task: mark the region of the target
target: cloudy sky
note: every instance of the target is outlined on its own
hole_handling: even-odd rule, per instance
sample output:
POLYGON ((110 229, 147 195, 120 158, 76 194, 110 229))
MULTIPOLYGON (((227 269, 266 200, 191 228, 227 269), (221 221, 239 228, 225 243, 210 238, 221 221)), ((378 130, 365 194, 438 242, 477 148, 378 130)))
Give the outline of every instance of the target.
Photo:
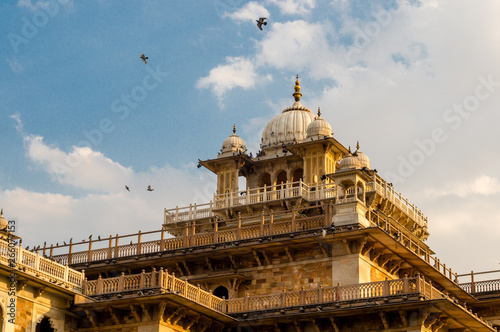
POLYGON ((7 219, 15 219, 25 245, 62 242, 72 237, 105 236, 160 229, 163 209, 210 201, 215 188, 215 176, 196 167, 197 159, 214 158, 234 124, 252 153, 258 152, 263 126, 284 108, 292 105, 295 74, 300 76, 303 105, 314 110, 321 106, 323 116, 332 126, 336 139, 346 146, 355 146, 357 139, 374 168, 429 217, 430 244, 442 261, 459 273, 500 268, 500 212, 496 208, 500 199, 499 151, 500 95, 500 2, 493 0, 396 1, 298 0, 137 1, 9 0, 0 3, 0 204, 7 219), (267 16, 268 25, 258 31, 254 19, 267 16), (143 53, 149 57, 147 65, 138 57, 143 53), (145 191, 148 184, 156 191, 145 191))

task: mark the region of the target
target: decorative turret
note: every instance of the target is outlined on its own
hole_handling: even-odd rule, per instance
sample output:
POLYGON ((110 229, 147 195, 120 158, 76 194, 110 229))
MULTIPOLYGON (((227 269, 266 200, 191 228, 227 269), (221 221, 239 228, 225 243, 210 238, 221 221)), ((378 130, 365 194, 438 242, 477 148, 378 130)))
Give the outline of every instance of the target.
POLYGON ((354 169, 359 169, 360 167, 360 163, 358 159, 351 153, 351 149, 349 145, 349 152, 339 163, 339 171, 342 171, 354 169))
POLYGON ((234 155, 243 154, 247 152, 246 144, 243 139, 242 139, 237 135, 236 134, 236 129, 234 124, 233 126, 233 134, 224 140, 222 147, 221 152, 218 156, 218 158, 230 156, 234 155))
POLYGON ((329 137, 327 138, 333 137, 332 134, 332 129, 329 123, 321 117, 321 111, 319 107, 318 106, 318 111, 317 116, 314 121, 311 122, 307 128, 307 138, 312 137, 322 137, 320 138, 329 137))
POLYGON ((356 150, 354 153, 354 155, 358 160, 360 164, 360 168, 365 167, 368 169, 370 169, 370 159, 363 153, 359 150, 359 140, 357 143, 356 150))

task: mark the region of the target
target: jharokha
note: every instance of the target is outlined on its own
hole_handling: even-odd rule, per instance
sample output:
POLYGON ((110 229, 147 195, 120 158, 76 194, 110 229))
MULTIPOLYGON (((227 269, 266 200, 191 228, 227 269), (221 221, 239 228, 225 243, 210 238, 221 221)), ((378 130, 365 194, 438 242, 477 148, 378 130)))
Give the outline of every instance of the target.
POLYGON ((260 150, 255 156, 247 152, 246 143, 236 133, 236 126, 213 159, 199 160, 199 167, 205 167, 217 176, 217 190, 211 202, 164 210, 163 225, 156 230, 49 246, 45 245, 30 251, 22 248, 20 238, 13 236, 7 220, 1 215, 0 270, 2 331, 135 331, 139 332, 166 331, 209 332, 213 331, 352 332, 378 331, 391 332, 434 332, 497 331, 500 327, 500 279, 494 279, 494 271, 459 275, 438 258, 426 242, 429 234, 427 217, 378 174, 358 145, 353 152, 334 138, 330 124, 322 116, 319 108, 316 114, 302 104, 298 77, 293 91, 294 103, 272 119, 263 129, 260 150), (243 176, 246 181, 244 189, 239 187, 243 176))

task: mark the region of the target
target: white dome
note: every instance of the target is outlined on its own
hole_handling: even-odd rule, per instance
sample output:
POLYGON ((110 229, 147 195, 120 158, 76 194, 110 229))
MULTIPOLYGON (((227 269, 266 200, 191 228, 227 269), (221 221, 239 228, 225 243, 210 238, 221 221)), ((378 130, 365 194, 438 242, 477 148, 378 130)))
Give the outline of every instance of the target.
POLYGON ((349 154, 342 159, 339 163, 339 170, 359 169, 360 168, 360 162, 351 152, 349 147, 349 154))
POLYGON ((223 157, 230 156, 242 153, 246 153, 247 149, 246 144, 243 139, 242 139, 237 135, 236 134, 236 129, 234 125, 233 128, 233 134, 224 140, 222 146, 221 152, 218 156, 218 158, 223 157))
POLYGON ((327 121, 320 117, 321 113, 320 114, 320 109, 318 109, 318 115, 315 119, 315 120, 311 122, 307 128, 307 138, 316 136, 320 136, 323 138, 324 136, 328 137, 332 137, 332 129, 330 125, 327 121))
POLYGON ((279 147, 283 144, 298 143, 302 142, 306 137, 308 125, 315 120, 315 116, 311 110, 301 105, 300 100, 301 95, 298 77, 297 78, 294 95, 295 99, 295 103, 290 107, 283 110, 282 113, 276 116, 268 122, 263 131, 261 143, 261 149, 265 151, 271 148, 279 147))
POLYGON ((354 154, 358 160, 361 168, 365 167, 368 169, 370 169, 370 159, 363 153, 359 150, 359 141, 357 144, 357 149, 354 154))

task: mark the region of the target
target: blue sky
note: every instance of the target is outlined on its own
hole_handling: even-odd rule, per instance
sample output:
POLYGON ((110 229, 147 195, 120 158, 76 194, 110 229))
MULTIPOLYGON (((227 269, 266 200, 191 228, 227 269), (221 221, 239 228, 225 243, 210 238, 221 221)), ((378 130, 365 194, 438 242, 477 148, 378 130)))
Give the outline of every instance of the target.
POLYGON ((495 209, 500 195, 498 164, 500 85, 500 27, 496 15, 500 8, 498 1, 320 1, 277 0, 255 1, 230 0, 200 1, 129 1, 19 0, 0 3, 0 206, 5 209, 5 217, 16 219, 25 244, 53 243, 79 236, 117 234, 160 228, 163 209, 210 201, 215 187, 215 176, 196 167, 197 159, 214 158, 233 125, 255 155, 265 123, 291 103, 295 74, 299 74, 303 93, 302 104, 314 110, 321 106, 323 117, 331 123, 336 138, 347 147, 358 141, 376 169, 429 217, 430 245, 441 259, 458 272, 496 269, 500 258, 491 248, 500 236, 500 213, 495 209), (264 15, 269 20, 263 31, 257 30, 255 19, 264 15), (152 194, 144 190, 149 183, 156 189, 152 194), (147 65, 138 57, 143 53, 149 57, 147 65), (130 193, 124 191, 124 183, 133 188, 130 193))

